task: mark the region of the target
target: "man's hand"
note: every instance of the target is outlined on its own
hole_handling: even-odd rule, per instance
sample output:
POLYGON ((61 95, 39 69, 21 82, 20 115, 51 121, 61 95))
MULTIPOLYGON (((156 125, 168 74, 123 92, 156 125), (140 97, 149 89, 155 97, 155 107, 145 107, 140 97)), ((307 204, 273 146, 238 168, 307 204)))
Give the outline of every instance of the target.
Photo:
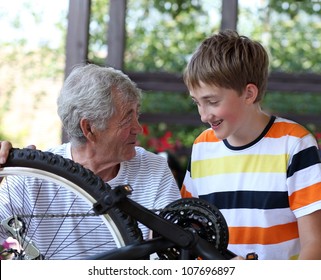
MULTIPOLYGON (((9 152, 12 147, 12 146, 11 142, 7 141, 0 141, 0 166, 6 162, 9 152)), ((36 149, 36 146, 34 145, 29 145, 24 148, 35 149, 36 149)))
POLYGON ((0 165, 5 163, 7 159, 9 152, 12 147, 12 144, 8 141, 0 141, 0 165))

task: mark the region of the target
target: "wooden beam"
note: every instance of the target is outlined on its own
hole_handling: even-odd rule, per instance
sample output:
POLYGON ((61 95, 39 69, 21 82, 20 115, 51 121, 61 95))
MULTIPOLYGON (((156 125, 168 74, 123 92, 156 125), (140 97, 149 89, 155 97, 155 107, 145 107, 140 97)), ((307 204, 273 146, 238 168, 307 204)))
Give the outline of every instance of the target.
MULTIPOLYGON (((202 125, 207 126, 206 124, 202 123, 199 115, 194 113, 142 113, 140 116, 140 122, 143 124, 158 124, 163 122, 169 125, 176 125, 193 126, 197 127, 202 125)), ((321 125, 321 119, 320 115, 316 114, 300 114, 280 113, 275 114, 277 115, 295 121, 303 125, 307 125, 312 123, 319 126, 321 125)))
POLYGON ((106 61, 106 65, 122 70, 123 68, 124 55, 126 32, 126 27, 125 29, 126 21, 126 8, 127 0, 110 0, 109 15, 109 20, 107 38, 108 52, 106 61))
POLYGON ((270 75, 268 85, 268 91, 295 92, 300 92, 305 93, 307 92, 312 93, 316 93, 321 94, 321 74, 305 73, 292 73, 276 72, 272 72, 270 75))
POLYGON ((162 72, 145 73, 141 72, 128 72, 127 75, 136 83, 138 87, 146 91, 154 91, 177 92, 187 92, 187 89, 185 85, 181 74, 177 74, 162 72))
MULTIPOLYGON (((321 92, 321 75, 319 74, 290 73, 276 72, 272 72, 269 77, 268 83, 267 90, 271 91, 292 92, 298 92, 307 93, 305 92, 320 94, 321 92)), ((185 93, 188 91, 183 81, 182 75, 178 74, 159 72, 148 73, 136 72, 127 72, 128 76, 137 83, 138 87, 146 91, 153 91, 176 92, 185 93)))
POLYGON ((202 123, 199 115, 194 113, 142 113, 140 116, 140 122, 143 123, 150 123, 157 124, 161 122, 163 122, 167 124, 177 125, 198 126, 204 125, 206 124, 202 123))

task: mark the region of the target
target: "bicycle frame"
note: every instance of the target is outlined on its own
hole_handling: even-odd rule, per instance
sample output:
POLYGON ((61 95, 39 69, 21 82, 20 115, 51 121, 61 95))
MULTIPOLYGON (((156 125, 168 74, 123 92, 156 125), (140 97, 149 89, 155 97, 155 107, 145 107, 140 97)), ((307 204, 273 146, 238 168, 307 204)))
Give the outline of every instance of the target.
POLYGON ((160 237, 155 238, 106 252, 95 256, 94 259, 138 259, 145 258, 151 254, 174 246, 180 248, 180 259, 189 259, 191 252, 203 259, 221 260, 230 259, 236 256, 235 254, 227 250, 225 254, 221 254, 215 247, 214 245, 199 237, 197 233, 190 229, 184 229, 177 225, 163 218, 127 197, 132 191, 131 187, 128 185, 123 185, 114 189, 105 197, 104 197, 94 205, 94 211, 98 214, 103 214, 115 205, 123 211, 155 232, 159 233, 160 237))

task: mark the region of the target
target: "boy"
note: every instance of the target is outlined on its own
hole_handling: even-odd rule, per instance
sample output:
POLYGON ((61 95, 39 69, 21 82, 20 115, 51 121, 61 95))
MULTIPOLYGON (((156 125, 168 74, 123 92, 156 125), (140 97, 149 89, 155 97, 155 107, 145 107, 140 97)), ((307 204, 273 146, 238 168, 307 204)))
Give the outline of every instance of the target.
POLYGON ((229 228, 229 250, 242 257, 251 252, 256 252, 259 259, 321 259, 321 165, 315 139, 305 128, 289 120, 271 115, 261 110, 260 102, 265 94, 268 77, 268 69, 269 61, 267 53, 261 44, 230 30, 226 30, 204 40, 192 57, 184 74, 184 80, 190 92, 190 96, 197 106, 203 123, 209 123, 210 127, 198 136, 193 145, 190 164, 185 176, 181 192, 184 197, 198 197, 206 200, 217 206, 225 217, 229 228))

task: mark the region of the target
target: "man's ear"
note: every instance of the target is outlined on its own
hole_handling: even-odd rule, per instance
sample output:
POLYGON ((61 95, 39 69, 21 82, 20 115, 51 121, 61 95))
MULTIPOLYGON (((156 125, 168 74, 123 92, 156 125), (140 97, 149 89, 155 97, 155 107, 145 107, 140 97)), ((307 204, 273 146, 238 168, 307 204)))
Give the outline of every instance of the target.
POLYGON ((255 103, 256 100, 258 95, 258 89, 256 85, 251 83, 250 83, 246 85, 244 92, 245 101, 249 104, 251 104, 255 103))
POLYGON ((84 135, 88 141, 94 141, 95 137, 93 131, 92 132, 92 127, 90 123, 87 119, 83 118, 80 121, 80 127, 84 135))

